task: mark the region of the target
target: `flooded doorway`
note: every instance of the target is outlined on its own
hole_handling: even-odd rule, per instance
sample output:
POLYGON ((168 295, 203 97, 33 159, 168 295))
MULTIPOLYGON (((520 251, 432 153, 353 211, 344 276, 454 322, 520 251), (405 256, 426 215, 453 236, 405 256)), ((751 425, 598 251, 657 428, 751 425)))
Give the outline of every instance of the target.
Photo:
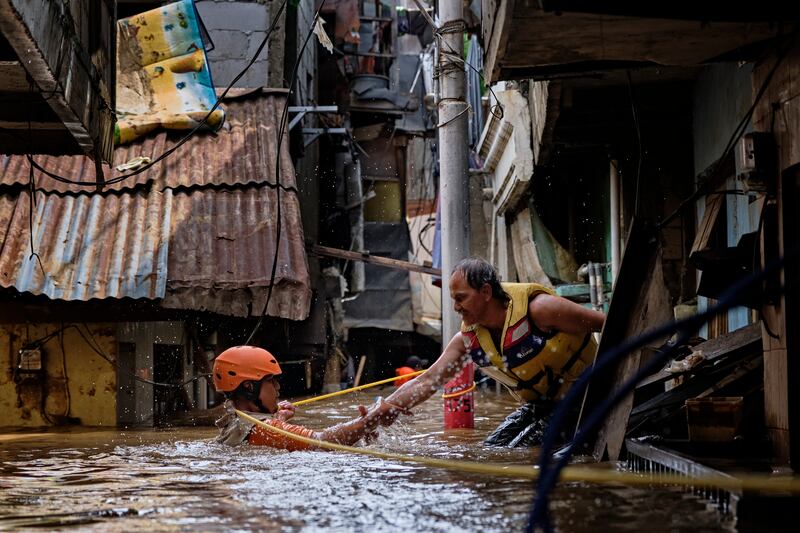
POLYGON ((154 381, 159 384, 153 386, 153 413, 154 425, 163 426, 167 424, 170 418, 175 414, 186 410, 189 406, 190 401, 186 392, 181 386, 184 373, 184 353, 183 346, 173 345, 155 344, 153 348, 154 364, 154 381))

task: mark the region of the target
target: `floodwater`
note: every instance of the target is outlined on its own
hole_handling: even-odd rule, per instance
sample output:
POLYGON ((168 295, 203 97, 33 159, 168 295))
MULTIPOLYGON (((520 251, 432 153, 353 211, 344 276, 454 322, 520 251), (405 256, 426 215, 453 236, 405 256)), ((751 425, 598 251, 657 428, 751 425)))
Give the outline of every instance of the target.
MULTIPOLYGON (((66 432, 0 434, 0 529, 17 531, 68 530, 95 531, 394 531, 521 531, 525 526, 534 490, 528 481, 441 470, 336 452, 286 452, 247 446, 231 449, 215 443, 216 428, 176 428, 163 430, 119 431, 73 430, 66 432)), ((562 485, 551 503, 558 531, 734 531, 708 505, 676 489, 572 484, 562 485)), ((500 463, 530 463, 536 460, 535 451, 483 448, 481 440, 514 407, 510 400, 490 393, 477 394, 476 430, 442 433, 442 400, 431 399, 408 418, 383 431, 373 448, 432 457, 500 463)), ((360 394, 308 405, 295 418, 295 422, 319 429, 356 414, 356 404, 373 401, 373 395, 360 394)))

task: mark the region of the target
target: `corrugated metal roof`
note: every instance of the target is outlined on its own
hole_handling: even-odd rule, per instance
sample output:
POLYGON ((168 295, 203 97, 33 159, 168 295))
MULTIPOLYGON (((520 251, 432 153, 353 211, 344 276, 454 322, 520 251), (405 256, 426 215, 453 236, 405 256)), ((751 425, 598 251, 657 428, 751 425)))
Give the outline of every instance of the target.
MULTIPOLYGON (((129 190, 154 181, 157 188, 203 187, 218 185, 234 185, 275 183, 275 168, 277 145, 277 132, 285 99, 282 95, 260 94, 249 98, 226 103, 226 125, 218 133, 198 133, 163 161, 142 173, 105 188, 114 191, 129 190)), ((162 132, 146 137, 131 144, 118 147, 114 153, 114 165, 120 165, 140 156, 154 159, 179 140, 186 132, 162 132)), ((34 159, 40 166, 55 174, 77 181, 95 181, 94 161, 84 156, 38 156, 34 159)), ((0 155, 0 185, 24 185, 28 184, 29 164, 25 156, 0 155)), ((66 193, 93 192, 91 187, 64 184, 36 171, 36 186, 46 191, 66 193)), ((287 149, 282 151, 280 183, 285 187, 294 188, 296 183, 291 158, 287 149)), ((106 169, 106 179, 111 179, 123 173, 106 169)), ((288 135, 284 135, 282 146, 288 148, 288 135)))
POLYGON ((63 196, 38 192, 33 210, 33 248, 41 260, 41 265, 31 253, 30 193, 24 190, 17 196, 0 195, 0 244, 0 286, 63 300, 88 300, 94 298, 162 298, 166 293, 168 236, 172 205, 172 191, 140 193, 121 195, 87 195, 63 196))
MULTIPOLYGON (((269 286, 276 234, 276 188, 269 183, 274 182, 276 143, 275 130, 284 98, 262 95, 233 103, 228 108, 232 123, 232 131, 194 137, 167 160, 157 175, 121 183, 116 192, 95 193, 40 177, 33 216, 33 247, 42 259, 43 272, 36 258, 30 258, 30 197, 26 187, 0 188, 0 286, 64 300, 88 300, 94 298, 161 298, 163 307, 205 310, 242 317, 260 312, 269 286), (147 188, 147 181, 160 180, 147 188)), ((298 198, 294 191, 281 191, 281 239, 275 287, 268 314, 300 321, 309 314, 311 293, 298 198)), ((3 185, 27 184, 27 163, 24 158, 0 156, 3 185)), ((92 180, 93 166, 83 162, 74 167, 77 157, 53 158, 49 167, 63 175, 69 169, 76 179, 92 180)), ((282 146, 282 185, 292 187, 296 184, 287 141, 282 146)), ((170 146, 163 133, 137 143, 157 153, 170 146)), ((130 147, 117 150, 130 154, 130 147)))
MULTIPOLYGON (((276 239, 276 189, 266 186, 241 189, 176 192, 173 197, 169 256, 167 296, 163 303, 165 307, 208 310, 223 314, 246 316, 250 313, 247 306, 252 306, 252 313, 260 313, 270 281, 276 239)), ((294 319, 304 319, 309 312, 311 295, 299 204, 295 194, 281 191, 281 238, 274 290, 268 313, 294 319)))
MULTIPOLYGON (((269 284, 276 237, 276 189, 266 186, 254 186, 242 189, 175 192, 171 190, 102 195, 63 195, 39 192, 33 214, 33 245, 42 262, 31 256, 29 192, 23 190, 18 196, 0 195, 0 286, 64 300, 82 300, 110 298, 163 298, 163 306, 171 308, 206 310, 228 315, 245 316, 261 312, 269 284)), ((309 312, 311 293, 298 201, 295 194, 281 191, 282 229, 275 288, 268 313, 296 320, 304 319, 309 312)))

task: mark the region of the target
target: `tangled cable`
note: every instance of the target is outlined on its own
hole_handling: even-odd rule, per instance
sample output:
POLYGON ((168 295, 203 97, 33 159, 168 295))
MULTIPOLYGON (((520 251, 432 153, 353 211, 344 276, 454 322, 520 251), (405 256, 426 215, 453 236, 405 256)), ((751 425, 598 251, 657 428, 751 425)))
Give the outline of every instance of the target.
POLYGON ((623 343, 605 353, 599 355, 595 366, 584 372, 558 404, 550 420, 549 427, 542 444, 539 466, 541 473, 537 486, 537 494, 532 507, 526 532, 532 532, 538 528, 548 532, 552 531, 548 509, 549 495, 557 483, 560 473, 566 466, 576 449, 587 440, 604 419, 607 413, 645 378, 662 366, 698 328, 711 318, 738 305, 744 292, 751 286, 762 281, 768 276, 781 269, 785 262, 785 257, 774 262, 763 269, 741 279, 727 290, 715 305, 703 312, 679 321, 670 322, 623 343), (554 452, 560 429, 565 423, 571 406, 578 400, 592 378, 604 371, 634 350, 676 332, 680 334, 677 341, 668 349, 653 356, 634 376, 601 402, 586 419, 567 448, 554 460, 554 452))

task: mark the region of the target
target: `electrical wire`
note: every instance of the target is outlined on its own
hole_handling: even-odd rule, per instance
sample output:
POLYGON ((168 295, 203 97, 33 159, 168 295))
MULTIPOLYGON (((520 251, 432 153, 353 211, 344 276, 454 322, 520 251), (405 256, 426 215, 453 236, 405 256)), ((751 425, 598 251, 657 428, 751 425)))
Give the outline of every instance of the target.
POLYGON ((289 89, 284 105, 277 142, 277 161, 275 173, 276 187, 276 228, 275 249, 270 276, 270 280, 264 305, 257 322, 244 344, 249 345, 262 325, 267 312, 274 288, 278 262, 282 229, 280 185, 281 163, 281 148, 288 115, 288 104, 296 83, 298 70, 308 43, 313 34, 322 9, 323 9, 327 0, 322 0, 314 16, 302 46, 294 62, 289 89))
MULTIPOLYGON (((201 121, 174 145, 165 151, 149 163, 129 173, 120 175, 105 181, 103 185, 115 184, 142 173, 164 160, 172 154, 192 137, 202 128, 207 125, 208 120, 234 85, 238 82, 257 60, 272 34, 286 6, 287 0, 283 0, 275 14, 273 20, 264 37, 252 57, 241 71, 234 78, 220 95, 201 121)), ((27 157, 31 166, 52 179, 69 185, 97 187, 98 181, 73 180, 59 175, 45 169, 34 160, 32 154, 28 153, 27 157)))
POLYGON ((672 213, 658 223, 657 228, 661 229, 668 225, 674 218, 681 214, 686 207, 690 205, 701 196, 706 193, 706 189, 713 181, 716 171, 722 164, 728 156, 738 140, 743 134, 752 117, 757 106, 767 89, 779 67, 793 46, 800 29, 795 29, 787 40, 786 45, 783 49, 778 48, 778 53, 775 63, 766 76, 754 99, 752 104, 735 128, 719 159, 713 164, 707 178, 697 186, 696 190, 680 203, 672 213))
POLYGON ((131 377, 135 380, 149 385, 172 388, 180 388, 192 382, 202 378, 208 379, 211 374, 208 373, 198 374, 181 383, 177 383, 159 382, 143 378, 134 373, 122 371, 118 366, 116 362, 112 359, 101 349, 99 344, 87 326, 83 324, 86 331, 85 335, 77 325, 73 325, 67 326, 67 328, 74 327, 85 342, 95 353, 111 365, 118 371, 131 377), (85 336, 91 337, 91 341, 85 336))
POLYGON ((632 80, 630 70, 626 71, 628 84, 629 96, 634 124, 637 137, 637 168, 635 194, 634 213, 635 217, 639 215, 640 199, 640 187, 643 152, 641 131, 637 108, 635 102, 632 80))
POLYGON ((64 339, 64 330, 63 323, 59 335, 60 348, 62 353, 62 367, 64 382, 64 386, 66 398, 66 403, 64 417, 68 417, 71 409, 71 397, 69 387, 69 380, 67 372, 66 353, 64 339))

